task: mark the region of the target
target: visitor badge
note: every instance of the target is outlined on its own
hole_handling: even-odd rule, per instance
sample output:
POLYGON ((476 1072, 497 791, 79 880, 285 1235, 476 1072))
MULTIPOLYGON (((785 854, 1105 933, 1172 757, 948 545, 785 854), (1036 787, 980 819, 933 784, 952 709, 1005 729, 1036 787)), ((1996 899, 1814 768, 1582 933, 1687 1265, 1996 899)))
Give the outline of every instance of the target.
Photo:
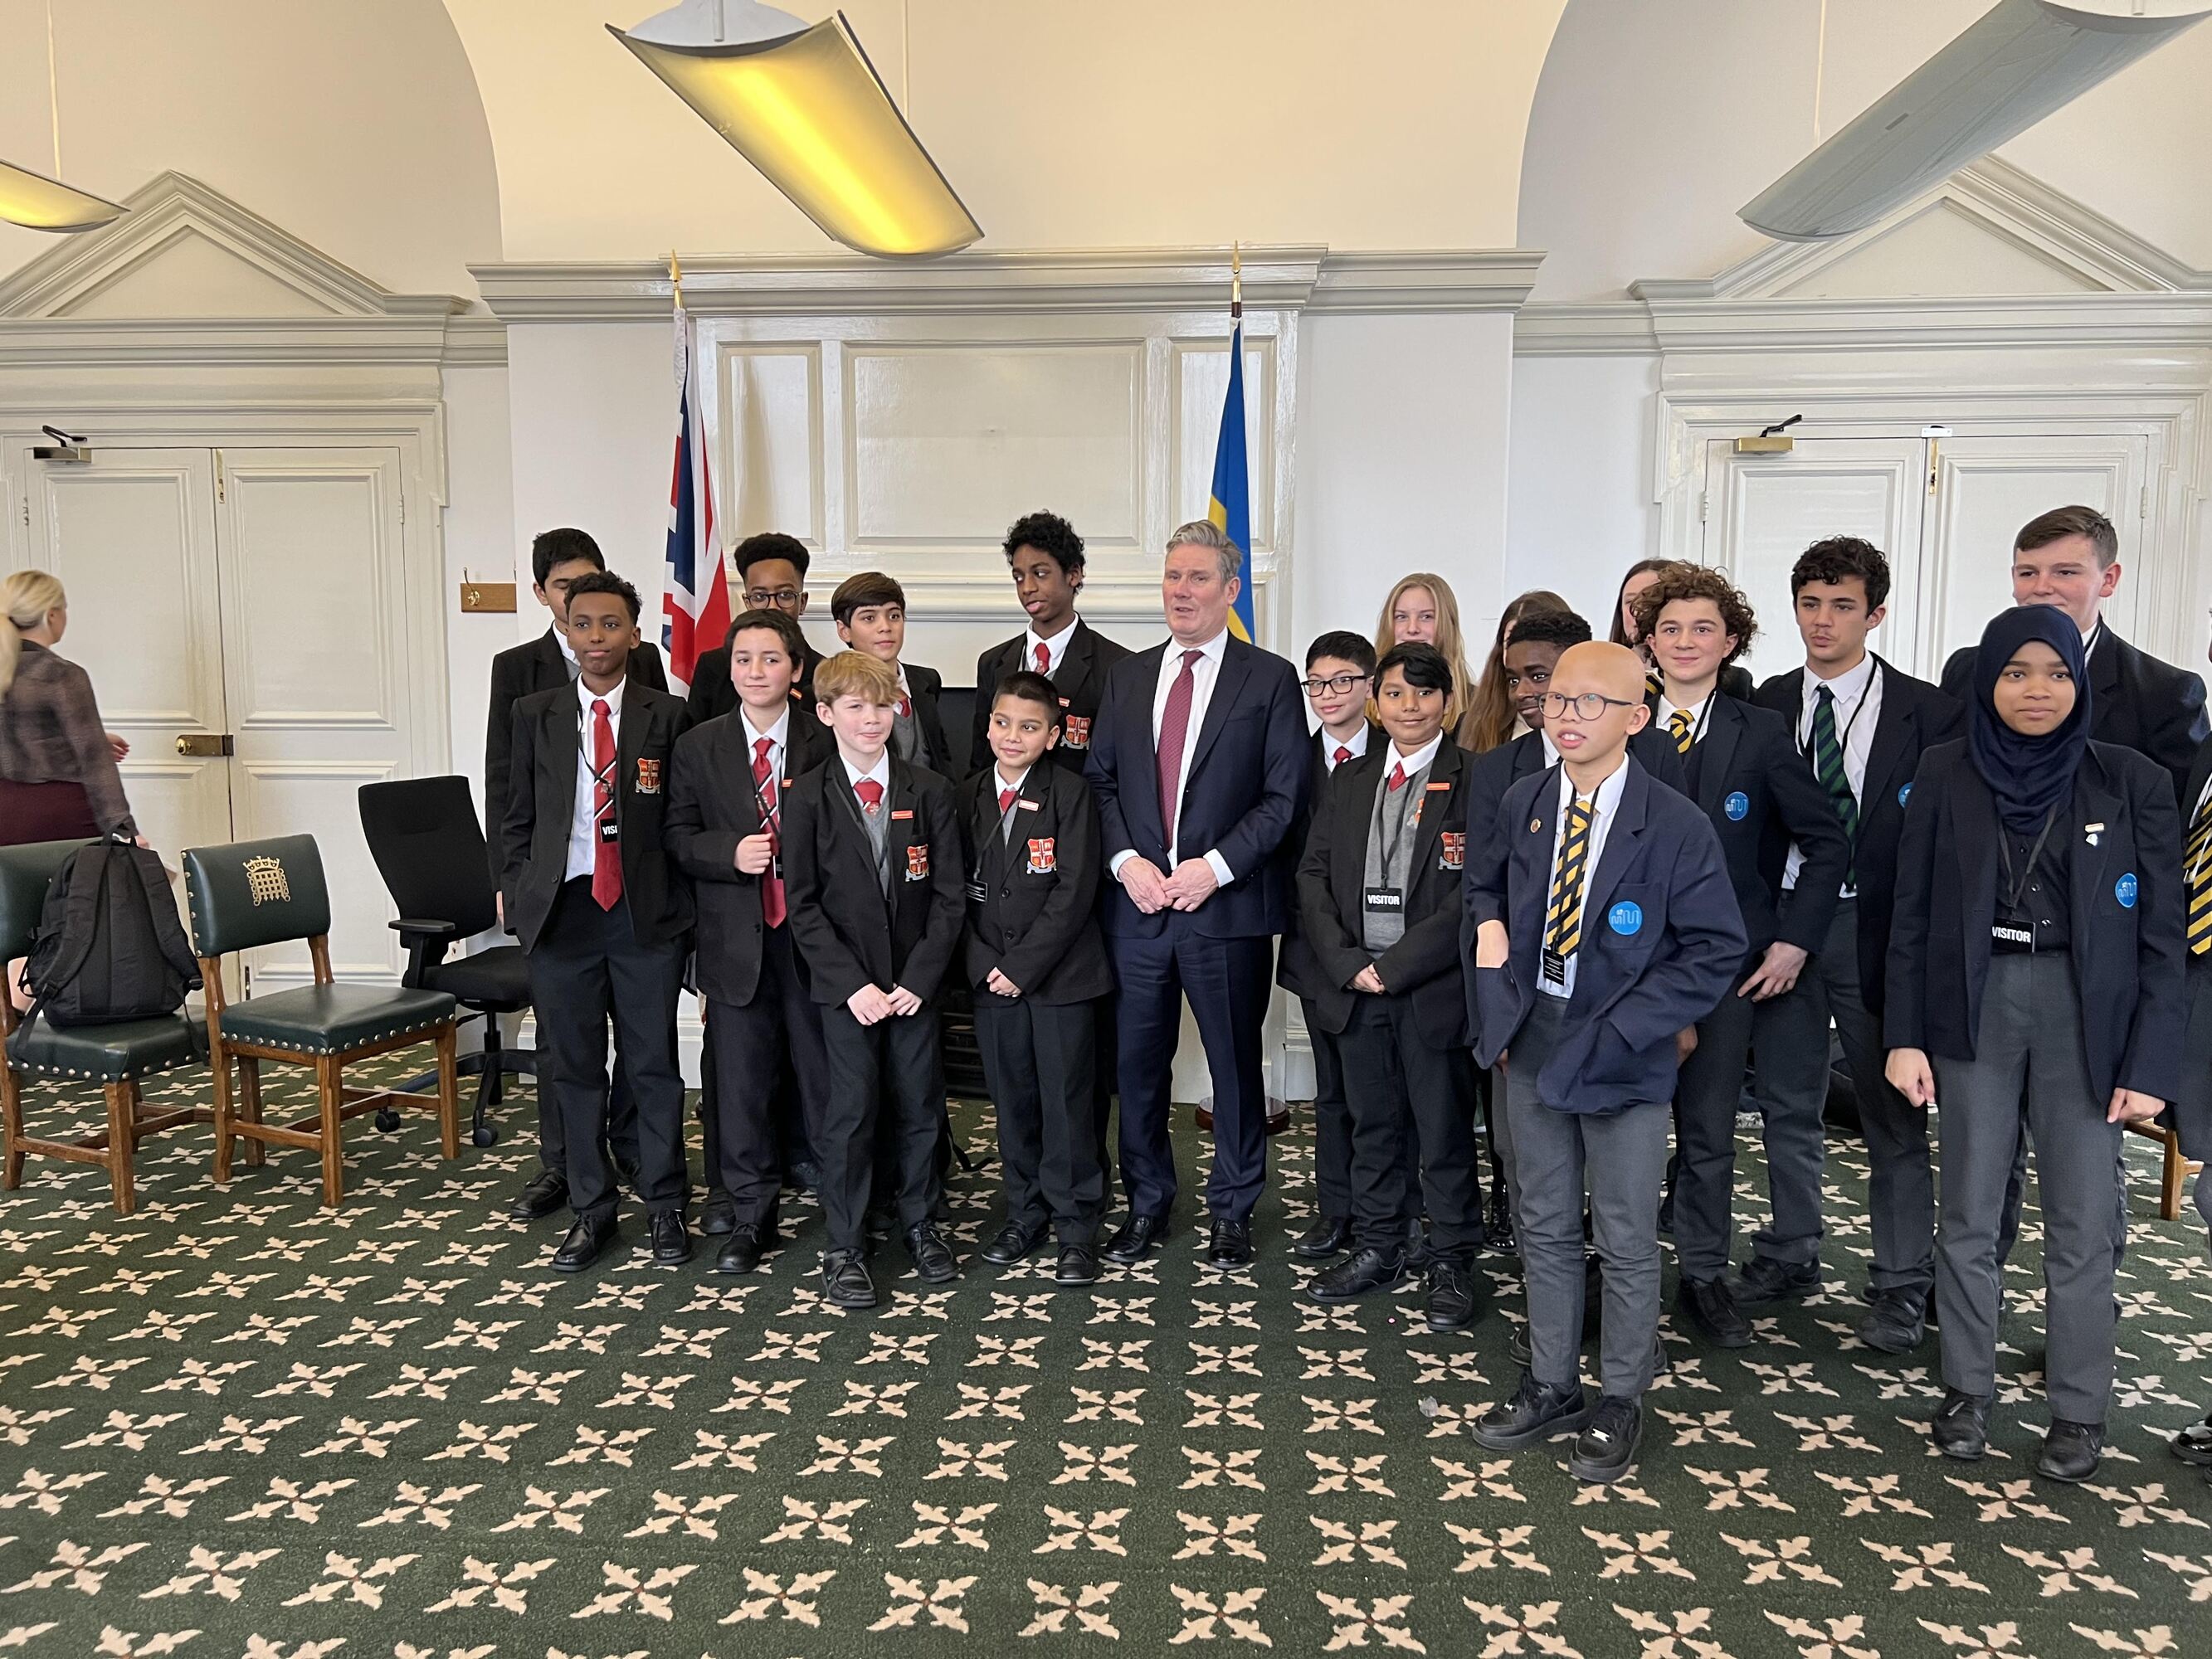
POLYGON ((1747 794, 1740 791, 1730 793, 1724 799, 1723 810, 1726 816, 1731 822, 1741 822, 1747 816, 1750 804, 1747 794))

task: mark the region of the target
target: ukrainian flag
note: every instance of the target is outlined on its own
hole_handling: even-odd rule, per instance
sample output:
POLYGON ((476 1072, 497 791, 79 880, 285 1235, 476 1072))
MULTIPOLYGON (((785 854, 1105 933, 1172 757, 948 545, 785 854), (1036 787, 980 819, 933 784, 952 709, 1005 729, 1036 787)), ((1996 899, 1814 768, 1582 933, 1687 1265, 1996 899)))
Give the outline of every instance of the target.
POLYGON ((1243 582, 1230 617, 1230 630, 1237 638, 1249 643, 1256 635, 1249 532, 1249 489, 1240 321, 1233 330, 1230 379, 1222 415, 1207 516, 1214 525, 1224 530, 1243 557, 1243 582))

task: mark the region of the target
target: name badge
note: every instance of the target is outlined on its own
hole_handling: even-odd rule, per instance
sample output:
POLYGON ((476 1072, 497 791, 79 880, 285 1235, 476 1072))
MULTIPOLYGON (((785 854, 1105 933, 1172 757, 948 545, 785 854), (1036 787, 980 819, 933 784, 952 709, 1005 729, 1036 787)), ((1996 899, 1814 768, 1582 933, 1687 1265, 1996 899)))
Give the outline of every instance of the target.
POLYGON ((970 880, 966 884, 966 893, 968 900, 971 904, 981 906, 988 902, 988 887, 981 880, 970 880))
POLYGON ((1747 794, 1741 791, 1729 793, 1723 800, 1723 812, 1731 822, 1741 822, 1748 814, 1750 804, 1747 794))
POLYGON ((612 820, 600 821, 597 826, 598 838, 601 842, 616 843, 619 838, 617 823, 612 820))
POLYGON ((1386 886, 1375 886, 1363 889, 1363 905, 1364 909, 1371 913, 1402 915, 1404 908, 1404 896, 1401 890, 1386 886))
POLYGON ((1450 871, 1463 870, 1466 838, 1465 832, 1441 831, 1440 836, 1440 868, 1450 871))
POLYGON ((1565 957, 1547 947, 1541 952, 1540 969, 1542 977, 1547 983, 1563 988, 1565 984, 1565 957))
POLYGON ((640 757, 636 763, 636 792, 641 794, 656 795, 661 793, 661 761, 657 758, 640 757))
POLYGON ((1091 724, 1091 718, 1070 715, 1064 716, 1062 742, 1069 748, 1080 750, 1088 749, 1091 724))
POLYGON ((926 843, 909 846, 907 849, 907 862, 905 878, 909 883, 927 879, 930 874, 929 849, 926 843))
POLYGON ((1029 839, 1027 842, 1028 853, 1027 872, 1033 875, 1055 872, 1055 838, 1050 837, 1029 839))
POLYGON ((1016 805, 1018 809, 1033 812, 1041 811, 1041 802, 1024 798, 1017 800, 1016 805))
POLYGON ((895 809, 890 815, 892 821, 911 821, 915 816, 912 809, 895 809))

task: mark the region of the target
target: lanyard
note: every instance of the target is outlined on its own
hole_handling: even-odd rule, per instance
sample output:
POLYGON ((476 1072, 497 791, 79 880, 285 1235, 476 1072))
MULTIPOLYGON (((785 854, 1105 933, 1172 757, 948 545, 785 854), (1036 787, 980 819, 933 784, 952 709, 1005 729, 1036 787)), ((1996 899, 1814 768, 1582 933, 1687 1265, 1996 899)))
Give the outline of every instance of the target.
MULTIPOLYGON (((1383 805, 1382 866, 1385 881, 1394 866, 1398 849, 1409 826, 1417 820, 1425 793, 1426 766, 1420 772, 1408 772, 1401 787, 1409 799, 1394 809, 1390 804, 1391 791, 1388 788, 1388 774, 1382 775, 1381 788, 1383 805)), ((1394 755, 1394 763, 1402 765, 1402 758, 1394 755)))
POLYGON ((2008 833, 2000 819, 1997 846, 2005 882, 2008 887, 2007 915, 2019 915, 2021 903, 2056 821, 2057 809, 2055 805, 2048 813, 2028 854, 2024 868, 2016 874, 2013 866, 2008 833))
MULTIPOLYGON (((1701 739, 1710 722, 1711 714, 1715 702, 1720 694, 1717 684, 1693 713, 1691 730, 1692 747, 1701 739)), ((1676 705, 1678 710, 1683 706, 1676 705)))

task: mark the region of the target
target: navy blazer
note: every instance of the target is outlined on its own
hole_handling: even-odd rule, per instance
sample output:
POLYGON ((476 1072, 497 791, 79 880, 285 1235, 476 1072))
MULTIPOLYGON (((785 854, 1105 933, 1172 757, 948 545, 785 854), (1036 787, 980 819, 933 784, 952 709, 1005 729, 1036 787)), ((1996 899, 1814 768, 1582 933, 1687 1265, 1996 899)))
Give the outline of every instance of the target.
MULTIPOLYGON (((1126 647, 1098 633, 1079 617, 1053 682, 1058 694, 1064 720, 1062 740, 1049 754, 1051 761, 1080 776, 1083 773, 1098 710, 1110 669, 1130 653, 1126 647)), ((994 762, 988 744, 988 721, 997 685, 1005 676, 1034 665, 1023 656, 1026 633, 981 653, 976 666, 968 766, 970 774, 982 771, 994 762)))
POLYGON ((1080 1003, 1107 994, 1115 988, 1095 914, 1101 867, 1095 802, 1082 778, 1041 761, 1022 780, 1011 838, 1001 838, 995 766, 960 785, 959 799, 969 891, 963 946, 965 977, 977 1000, 998 996, 985 983, 997 969, 1020 990, 1023 1000, 1046 1006, 1080 1003))
MULTIPOLYGON (((2179 1087, 2181 1043, 2187 1015, 2181 830, 2170 777, 2160 766, 2131 749, 2092 740, 2077 773, 2072 796, 2052 833, 2070 836, 2069 948, 2081 1006, 2082 1038, 2095 1109, 2101 1112, 2116 1086, 2172 1101, 2179 1087)), ((1972 1060, 1990 957, 1998 877, 1996 804, 1960 739, 1929 750, 1919 767, 1905 814, 1887 969, 1883 1040, 1890 1048, 1915 1048, 1942 1059, 1972 1060)))
MULTIPOLYGON (((1854 847, 1860 992, 1866 1007, 1878 1014, 1883 1005, 1887 960, 1896 883, 1899 844, 1913 778, 1927 749, 1962 735, 1966 710, 1955 699, 1876 657, 1881 699, 1860 793, 1858 834, 1854 847)), ((1754 702, 1783 715, 1794 741, 1802 717, 1802 669, 1772 677, 1759 687, 1754 702)), ((1804 765, 1812 769, 1810 755, 1803 754, 1804 765)))
MULTIPOLYGON (((1554 1109, 1596 1114, 1671 1100, 1675 1090, 1678 1033, 1705 1018, 1731 990, 1747 950, 1746 934, 1716 830, 1694 802, 1656 783, 1632 756, 1616 814, 1583 896, 1583 928, 1566 1030, 1535 1079, 1540 1100, 1554 1109)), ((1513 784, 1500 806, 1499 833, 1481 848, 1469 839, 1462 929, 1475 1059, 1486 1067, 1498 1062, 1526 1019, 1536 997, 1559 806, 1560 769, 1555 767, 1513 784), (1474 969, 1474 928, 1484 920, 1501 920, 1508 931, 1509 958, 1503 968, 1474 969)))
MULTIPOLYGON (((1289 661, 1231 636, 1228 637, 1203 723, 1194 734, 1176 839, 1184 859, 1218 850, 1234 878, 1188 917, 1197 933, 1212 938, 1267 937, 1281 933, 1290 923, 1295 850, 1289 839, 1307 787, 1307 732, 1298 675, 1289 661)), ((1085 773, 1099 805, 1104 860, 1130 850, 1172 874, 1159 807, 1152 707, 1164 653, 1165 643, 1126 658, 1111 671, 1085 773)), ((1170 912, 1144 915, 1115 882, 1101 918, 1109 934, 1156 935, 1166 927, 1170 912)))

